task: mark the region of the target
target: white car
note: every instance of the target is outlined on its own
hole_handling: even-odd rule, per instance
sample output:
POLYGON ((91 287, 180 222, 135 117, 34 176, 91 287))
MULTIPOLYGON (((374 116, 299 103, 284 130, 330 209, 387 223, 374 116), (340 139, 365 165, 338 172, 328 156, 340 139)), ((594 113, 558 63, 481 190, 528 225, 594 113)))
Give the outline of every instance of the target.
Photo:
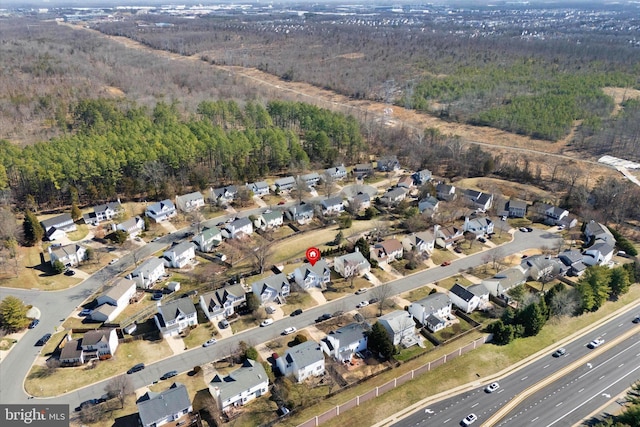
POLYGON ((368 289, 366 288, 360 288, 357 292, 356 290, 356 295, 358 295, 366 293, 368 289))
POLYGON ((493 382, 486 387, 485 390, 487 393, 491 393, 495 391, 500 387, 498 382, 493 382))
POLYGON ((472 424, 477 420, 477 417, 474 413, 470 414, 462 420, 462 424, 465 426, 468 426, 472 424))
POLYGON ((269 317, 261 322, 260 326, 263 327, 270 325, 275 321, 269 317))
POLYGON ((355 307, 360 308, 361 308, 365 307, 369 305, 369 302, 367 301, 363 301, 361 302, 355 307))
POLYGON ((293 333, 297 331, 296 327, 289 327, 285 329, 284 329, 283 333, 284 335, 288 335, 293 333))
POLYGON ((216 343, 218 339, 212 338, 210 339, 204 343, 203 342, 203 347, 207 347, 216 343))
POLYGON ((594 349, 598 347, 603 343, 604 343, 604 339, 598 338, 589 343, 588 346, 589 348, 594 349))
POLYGON ((119 258, 116 258, 112 260, 109 263, 109 265, 113 265, 114 264, 118 261, 119 261, 119 258))

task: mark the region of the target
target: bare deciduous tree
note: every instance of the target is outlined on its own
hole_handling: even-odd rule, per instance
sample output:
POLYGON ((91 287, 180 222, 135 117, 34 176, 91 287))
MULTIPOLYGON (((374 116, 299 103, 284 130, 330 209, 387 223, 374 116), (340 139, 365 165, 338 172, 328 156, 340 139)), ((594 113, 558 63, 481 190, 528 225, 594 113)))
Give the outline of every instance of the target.
POLYGON ((390 298, 395 294, 395 290, 393 286, 389 284, 386 284, 375 287, 372 292, 373 297, 378 299, 378 316, 382 316, 384 309, 389 306, 393 304, 390 298))
POLYGON ((110 397, 117 398, 120 403, 122 409, 124 405, 126 399, 128 395, 130 395, 134 392, 134 388, 133 384, 131 380, 128 376, 124 375, 120 375, 113 378, 109 381, 105 387, 105 391, 109 394, 110 397))

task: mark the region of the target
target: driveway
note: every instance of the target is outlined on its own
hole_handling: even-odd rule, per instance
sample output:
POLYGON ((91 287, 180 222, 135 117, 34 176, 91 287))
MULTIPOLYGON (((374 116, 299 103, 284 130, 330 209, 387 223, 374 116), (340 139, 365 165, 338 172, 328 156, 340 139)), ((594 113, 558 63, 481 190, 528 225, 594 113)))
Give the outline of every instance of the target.
POLYGON ((310 288, 306 290, 312 298, 319 304, 317 305, 322 305, 326 303, 327 302, 321 290, 317 288, 310 288))

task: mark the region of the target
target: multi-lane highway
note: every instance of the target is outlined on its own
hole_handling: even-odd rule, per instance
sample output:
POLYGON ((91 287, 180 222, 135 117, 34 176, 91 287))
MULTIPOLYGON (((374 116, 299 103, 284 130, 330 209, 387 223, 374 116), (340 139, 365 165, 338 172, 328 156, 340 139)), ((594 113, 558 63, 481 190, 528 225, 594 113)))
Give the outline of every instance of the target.
POLYGON ((556 358, 550 353, 499 379, 500 388, 492 393, 485 393, 486 384, 471 390, 422 407, 393 425, 398 427, 415 426, 443 426, 458 425, 464 417, 472 413, 478 417, 476 424, 483 425, 505 405, 555 374, 562 372, 558 380, 546 386, 508 412, 501 424, 515 426, 574 425, 570 420, 580 420, 619 393, 640 377, 640 326, 631 322, 640 306, 615 318, 595 328, 592 332, 565 345, 566 355, 556 358), (605 341, 601 348, 605 352, 569 372, 563 372, 582 359, 597 351, 587 347, 588 342, 601 336, 605 341), (612 347, 611 342, 626 334, 632 337, 612 347))
MULTIPOLYGON (((26 303, 38 307, 42 313, 40 326, 27 332, 25 336, 0 363, 0 376, 2 383, 0 390, 0 403, 25 403, 28 398, 23 389, 23 382, 41 348, 33 346, 38 338, 46 332, 53 332, 70 313, 94 293, 106 279, 114 276, 128 267, 134 264, 134 257, 130 254, 119 260, 117 264, 106 267, 102 271, 75 287, 64 291, 52 292, 35 291, 0 288, 0 298, 10 295, 18 296, 26 303)), ((361 299, 358 295, 349 295, 325 305, 308 310, 299 316, 283 319, 267 327, 248 330, 227 339, 221 340, 212 347, 195 349, 169 358, 151 365, 144 370, 132 375, 134 386, 138 387, 153 383, 162 373, 172 370, 185 371, 197 365, 201 365, 226 356, 237 347, 240 340, 254 345, 275 338, 285 327, 295 326, 299 329, 313 324, 315 319, 323 313, 340 310, 351 311, 361 299)), ((456 260, 450 266, 432 268, 390 283, 393 288, 393 293, 401 293, 450 276, 483 263, 483 252, 456 260)), ((516 232, 513 241, 502 246, 504 254, 516 253, 530 248, 553 247, 558 235, 544 231, 536 230, 530 233, 516 232)), ((76 405, 90 397, 98 397, 103 394, 105 381, 88 387, 81 392, 77 391, 47 400, 53 403, 66 403, 76 405)), ((185 229, 180 232, 166 236, 156 242, 150 243, 139 249, 136 254, 136 259, 140 260, 150 255, 183 236, 185 229)), ((244 211, 243 216, 251 213, 244 211)))

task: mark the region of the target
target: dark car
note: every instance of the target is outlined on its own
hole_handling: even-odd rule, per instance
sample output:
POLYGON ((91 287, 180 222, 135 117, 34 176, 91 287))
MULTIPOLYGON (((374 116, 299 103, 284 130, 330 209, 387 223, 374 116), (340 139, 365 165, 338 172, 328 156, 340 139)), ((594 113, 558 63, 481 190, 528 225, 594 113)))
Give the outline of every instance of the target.
POLYGON ((39 319, 33 319, 30 323, 28 327, 30 329, 32 329, 36 327, 39 323, 39 319))
POLYGON ((130 368, 127 372, 127 374, 130 374, 143 370, 145 367, 144 363, 139 363, 130 368))
POLYGON ((638 324, 636 323, 640 323, 640 315, 638 316, 636 316, 632 321, 632 322, 638 324))
POLYGON ((296 316, 302 314, 303 310, 301 309, 297 309, 293 311, 290 315, 291 316, 296 316))
POLYGON ((94 406, 102 402, 101 401, 100 399, 88 399, 90 400, 83 401, 79 406, 75 408, 75 411, 79 411, 78 412, 87 407, 94 406))
POLYGON ((167 372, 159 378, 162 380, 165 380, 173 377, 178 375, 178 373, 176 370, 172 370, 172 371, 167 372))
POLYGON ((326 313, 320 316, 316 319, 316 323, 320 323, 320 322, 328 320, 333 317, 332 316, 332 315, 328 313, 326 313))
POLYGON ((69 269, 64 272, 64 275, 68 276, 72 276, 76 274, 77 273, 73 270, 69 269))
POLYGON ((163 296, 163 292, 159 291, 161 292, 154 292, 151 298, 153 300, 158 301, 156 300, 161 300, 163 296))
POLYGON ((381 300, 378 298, 373 298, 369 300, 369 304, 374 304, 379 302, 381 300))
POLYGON ((479 241, 482 243, 486 243, 486 239, 483 237, 479 237, 478 240, 479 241))
POLYGON ((229 327, 229 322, 225 319, 221 320, 218 324, 220 328, 225 329, 229 327))
POLYGON ((42 346, 47 343, 50 338, 51 338, 51 334, 49 333, 48 333, 44 335, 36 342, 36 346, 42 346))

